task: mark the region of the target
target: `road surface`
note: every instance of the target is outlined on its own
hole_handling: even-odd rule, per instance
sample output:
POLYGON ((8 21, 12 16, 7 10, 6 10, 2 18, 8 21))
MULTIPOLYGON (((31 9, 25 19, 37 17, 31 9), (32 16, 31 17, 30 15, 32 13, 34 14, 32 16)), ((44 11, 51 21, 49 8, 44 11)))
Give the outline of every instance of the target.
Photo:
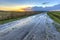
POLYGON ((60 33, 56 31, 55 24, 54 26, 54 21, 46 14, 48 13, 43 13, 39 14, 32 16, 19 20, 8 23, 1 25, 0 26, 0 40, 60 40, 60 33))

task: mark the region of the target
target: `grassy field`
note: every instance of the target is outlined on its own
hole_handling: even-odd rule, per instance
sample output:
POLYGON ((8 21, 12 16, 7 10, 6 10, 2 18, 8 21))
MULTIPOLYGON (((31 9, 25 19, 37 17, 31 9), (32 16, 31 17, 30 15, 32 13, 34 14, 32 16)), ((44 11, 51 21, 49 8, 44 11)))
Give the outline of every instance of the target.
POLYGON ((0 24, 2 24, 14 21, 19 20, 23 18, 29 17, 27 16, 23 16, 21 17, 15 18, 3 20, 0 20, 0 24))
POLYGON ((60 23, 60 12, 58 11, 59 12, 55 11, 57 12, 48 12, 48 14, 52 19, 58 23, 60 23))
POLYGON ((8 23, 9 22, 17 20, 23 18, 33 15, 41 13, 39 12, 35 12, 37 11, 33 12, 32 11, 26 12, 21 12, 9 11, 0 11, 0 24, 8 23))
MULTIPOLYGON (((56 22, 60 24, 60 12, 58 11, 54 12, 48 12, 48 15, 56 22)), ((55 25, 55 26, 58 32, 59 31, 60 33, 60 25, 56 24, 55 25)))

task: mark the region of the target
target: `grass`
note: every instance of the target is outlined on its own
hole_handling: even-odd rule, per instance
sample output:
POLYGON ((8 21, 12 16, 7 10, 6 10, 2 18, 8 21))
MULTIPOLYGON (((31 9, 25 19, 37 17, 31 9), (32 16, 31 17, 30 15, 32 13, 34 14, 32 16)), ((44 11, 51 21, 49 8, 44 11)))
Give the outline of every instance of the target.
POLYGON ((28 17, 29 16, 41 13, 40 11, 36 12, 37 11, 33 12, 32 11, 26 12, 15 12, 7 11, 3 11, 1 12, 0 13, 0 24, 2 24, 10 22, 17 20, 28 17))
POLYGON ((58 24, 54 23, 55 26, 58 32, 60 32, 60 25, 57 25, 60 24, 60 12, 48 12, 48 14, 54 21, 58 23, 58 24))
POLYGON ((48 12, 48 14, 55 22, 60 23, 60 12, 48 12))
POLYGON ((0 21, 0 24, 2 24, 14 21, 19 20, 23 18, 29 17, 27 16, 22 16, 24 17, 15 18, 3 20, 0 21))

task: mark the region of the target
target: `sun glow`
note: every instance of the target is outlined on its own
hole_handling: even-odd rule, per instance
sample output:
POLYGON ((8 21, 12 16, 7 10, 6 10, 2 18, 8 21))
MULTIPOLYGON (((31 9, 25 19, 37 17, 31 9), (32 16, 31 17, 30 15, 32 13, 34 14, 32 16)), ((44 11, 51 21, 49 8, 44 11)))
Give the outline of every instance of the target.
POLYGON ((8 7, 0 7, 0 10, 12 11, 26 11, 22 9, 25 8, 30 7, 27 5, 23 5, 25 6, 14 6, 10 7, 12 6, 8 7))

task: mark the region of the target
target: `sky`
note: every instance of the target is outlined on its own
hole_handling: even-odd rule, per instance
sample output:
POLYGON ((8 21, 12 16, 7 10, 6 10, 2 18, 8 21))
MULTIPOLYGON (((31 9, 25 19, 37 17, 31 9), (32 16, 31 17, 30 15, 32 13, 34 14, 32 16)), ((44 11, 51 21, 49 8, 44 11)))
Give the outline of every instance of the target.
POLYGON ((52 6, 60 4, 60 0, 0 0, 0 10, 16 10, 28 7, 32 7, 36 6, 43 7, 52 7, 52 6))

